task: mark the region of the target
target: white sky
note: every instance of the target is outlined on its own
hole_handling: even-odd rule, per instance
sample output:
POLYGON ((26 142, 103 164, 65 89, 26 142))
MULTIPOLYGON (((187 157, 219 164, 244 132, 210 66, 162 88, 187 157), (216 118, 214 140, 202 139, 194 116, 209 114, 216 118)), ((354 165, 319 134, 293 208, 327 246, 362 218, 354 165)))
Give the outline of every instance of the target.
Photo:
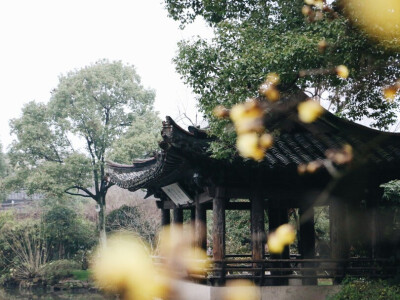
POLYGON ((20 116, 23 105, 32 100, 47 102, 50 96, 50 91, 57 86, 59 74, 78 69, 103 58, 118 60, 135 65, 145 87, 150 87, 156 90, 156 108, 162 119, 167 115, 178 117, 178 108, 185 110, 194 118, 195 110, 195 100, 189 89, 184 86, 171 61, 177 50, 177 41, 199 34, 206 37, 211 37, 211 30, 200 22, 191 25, 183 32, 178 28, 179 24, 168 17, 161 0, 2 0, 0 6, 0 139, 4 150, 12 140, 9 134, 9 120, 20 116))

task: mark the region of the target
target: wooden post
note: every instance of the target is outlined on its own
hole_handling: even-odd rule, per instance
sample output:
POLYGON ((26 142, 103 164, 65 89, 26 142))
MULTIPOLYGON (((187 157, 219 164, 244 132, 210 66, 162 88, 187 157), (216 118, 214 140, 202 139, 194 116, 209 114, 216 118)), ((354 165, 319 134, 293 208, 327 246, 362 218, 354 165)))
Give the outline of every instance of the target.
POLYGON ((204 204, 199 203, 199 201, 196 197, 195 208, 195 234, 196 246, 202 248, 202 249, 207 250, 207 238, 206 221, 207 223, 206 216, 206 210, 204 204))
MULTIPOLYGON (((213 200, 213 259, 216 261, 220 261, 224 260, 225 256, 225 207, 226 203, 224 198, 217 195, 213 200)), ((224 262, 220 263, 215 263, 216 268, 222 268, 222 272, 216 272, 216 276, 220 278, 217 282, 218 285, 221 285, 225 283, 225 279, 224 262)))
POLYGON ((378 204, 379 206, 379 200, 382 199, 383 193, 383 189, 375 186, 371 183, 366 196, 367 200, 367 206, 369 210, 369 214, 370 220, 369 219, 370 240, 371 258, 382 258, 380 251, 381 236, 381 232, 383 229, 380 220, 378 204))
MULTIPOLYGON (((278 227, 283 224, 288 223, 288 212, 286 208, 282 208, 277 205, 274 201, 268 200, 268 204, 269 232, 271 233, 278 227)), ((270 255, 270 259, 289 259, 289 248, 290 247, 286 246, 282 254, 274 254, 270 255)), ((278 278, 274 278, 270 281, 271 285, 288 285, 288 280, 286 279, 278 278)), ((275 263, 271 265, 274 267, 284 267, 288 265, 284 263, 275 263)), ((273 271, 270 275, 283 275, 286 273, 283 271, 273 271)))
POLYGON ((214 260, 220 260, 224 259, 225 255, 225 199, 217 197, 213 199, 213 256, 214 260))
MULTIPOLYGON (((315 239, 314 216, 314 208, 311 206, 307 206, 299 208, 300 222, 300 232, 299 251, 303 259, 315 259, 315 239)), ((302 281, 304 285, 317 285, 317 278, 304 278, 302 281)), ((303 274, 310 276, 315 276, 315 271, 304 271, 303 274)), ((303 265, 305 268, 309 268, 314 267, 314 263, 304 263, 303 265)))
POLYGON ((173 223, 176 224, 183 224, 183 209, 181 208, 175 207, 173 210, 173 223))
MULTIPOLYGON (((252 260, 263 260, 265 255, 265 232, 264 209, 264 203, 263 198, 259 197, 254 198, 250 199, 251 207, 251 234, 252 256, 252 260)), ((254 275, 256 276, 260 276, 260 280, 259 284, 262 286, 263 274, 259 272, 255 272, 254 275)), ((252 265, 255 268, 262 268, 262 263, 260 264, 257 263, 252 265)))
POLYGON ((265 253, 265 232, 264 209, 264 204, 262 198, 257 197, 250 199, 251 205, 251 229, 252 251, 252 260, 260 260, 264 259, 265 253))
MULTIPOLYGON (((330 228, 331 259, 343 259, 347 258, 348 254, 347 236, 346 225, 346 210, 345 203, 339 199, 335 199, 331 201, 329 208, 330 228)), ((340 283, 342 279, 343 271, 337 272, 338 276, 334 281, 336 283, 340 283)), ((343 264, 339 263, 337 264, 337 268, 344 267, 343 264)))
POLYGON ((171 219, 170 214, 170 210, 168 209, 161 209, 161 224, 162 226, 166 226, 170 224, 171 219))

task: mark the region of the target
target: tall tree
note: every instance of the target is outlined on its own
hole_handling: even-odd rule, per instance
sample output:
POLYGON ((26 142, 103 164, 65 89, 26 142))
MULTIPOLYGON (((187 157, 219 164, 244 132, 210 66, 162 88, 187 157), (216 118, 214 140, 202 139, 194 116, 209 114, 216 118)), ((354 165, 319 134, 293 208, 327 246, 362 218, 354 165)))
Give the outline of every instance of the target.
MULTIPOLYGON (((51 98, 47 105, 33 102, 28 103, 24 108, 20 118, 11 120, 10 124, 12 133, 16 135, 16 139, 13 143, 10 152, 11 160, 16 172, 7 180, 10 186, 23 185, 30 193, 40 191, 61 196, 64 192, 70 195, 92 198, 98 205, 100 242, 105 242, 105 220, 106 194, 111 185, 105 170, 105 160, 114 143, 127 132, 131 132, 135 119, 147 116, 153 116, 147 121, 157 122, 157 117, 153 111, 153 105, 155 94, 153 90, 145 89, 140 83, 140 79, 133 66, 125 65, 120 61, 110 62, 106 60, 102 60, 82 69, 69 72, 66 76, 61 76, 57 88, 53 90, 51 98)), ((135 143, 142 143, 139 139, 135 143)), ((143 151, 136 155, 141 156, 143 151)))
MULTIPOLYGON (((210 41, 201 39, 179 42, 179 54, 175 59, 177 70, 198 96, 199 107, 209 120, 211 127, 215 134, 228 141, 234 139, 234 135, 227 133, 225 123, 217 120, 212 116, 212 111, 219 103, 229 107, 250 97, 258 97, 259 88, 268 73, 275 72, 280 75, 281 83, 279 87, 282 91, 290 91, 295 86, 307 91, 315 98, 329 101, 331 111, 352 120, 360 120, 367 117, 372 121, 372 125, 378 128, 386 128, 395 122, 398 109, 397 101, 387 102, 382 95, 382 88, 400 77, 399 52, 389 51, 371 39, 351 23, 340 5, 342 1, 327 1, 331 4, 322 8, 317 6, 305 6, 304 0, 248 0, 200 1, 186 0, 165 0, 166 7, 171 17, 180 21, 184 25, 191 22, 198 16, 203 17, 214 29, 215 37, 210 41), (350 69, 350 77, 346 80, 339 78, 332 72, 310 72, 308 76, 299 76, 300 70, 334 70, 335 66, 344 64, 350 69)), ((222 152, 223 146, 215 148, 218 152, 222 152)), ((324 1, 318 1, 322 7, 324 1)))
POLYGON ((3 185, 3 180, 7 173, 7 165, 5 155, 3 152, 2 145, 0 142, 0 203, 4 200, 6 196, 3 185))

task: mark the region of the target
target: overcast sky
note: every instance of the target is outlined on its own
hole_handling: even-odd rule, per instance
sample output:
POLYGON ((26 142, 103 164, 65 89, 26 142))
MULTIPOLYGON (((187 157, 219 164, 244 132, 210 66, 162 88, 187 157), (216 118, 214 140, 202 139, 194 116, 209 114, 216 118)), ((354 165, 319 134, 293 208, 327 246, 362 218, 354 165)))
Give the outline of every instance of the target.
POLYGON ((0 133, 0 140, 5 150, 11 141, 8 124, 9 120, 20 116, 23 105, 32 100, 47 102, 50 96, 50 91, 58 85, 58 76, 74 69, 78 69, 103 58, 118 60, 135 65, 145 87, 150 87, 156 90, 156 108, 163 119, 167 114, 177 118, 179 106, 181 111, 186 110, 193 117, 195 109, 194 95, 184 86, 171 61, 177 50, 177 42, 184 38, 189 38, 198 34, 209 38, 212 31, 200 22, 190 26, 183 32, 178 28, 179 24, 168 17, 161 0, 14 0, 0 2, 0 80, 1 84, 0 133))

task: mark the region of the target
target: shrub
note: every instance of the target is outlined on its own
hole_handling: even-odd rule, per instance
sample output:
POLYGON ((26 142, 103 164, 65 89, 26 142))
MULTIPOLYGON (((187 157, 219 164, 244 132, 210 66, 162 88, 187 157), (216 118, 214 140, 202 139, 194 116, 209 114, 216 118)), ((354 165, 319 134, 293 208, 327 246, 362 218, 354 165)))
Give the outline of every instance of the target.
POLYGON ((10 222, 4 225, 0 232, 0 250, 7 268, 9 268, 10 277, 17 281, 29 280, 37 276, 39 269, 48 260, 46 242, 41 234, 40 225, 38 222, 29 220, 24 222, 16 223, 10 222))
POLYGON ((352 279, 345 281, 342 285, 340 292, 328 298, 330 300, 357 300, 361 299, 366 300, 400 300, 400 285, 388 281, 380 280, 364 280, 360 279, 356 280, 352 279))
POLYGON ((49 255, 51 259, 58 259, 71 258, 81 250, 86 250, 93 247, 97 240, 95 234, 94 224, 82 219, 72 208, 62 205, 57 204, 52 206, 43 216, 42 223, 45 237, 49 246, 49 255))
POLYGON ((73 272, 80 269, 80 265, 76 262, 71 260, 62 259, 64 260, 58 260, 47 263, 42 266, 39 273, 42 280, 45 285, 49 285, 54 284, 58 282, 62 279, 69 278, 73 277, 73 272))

